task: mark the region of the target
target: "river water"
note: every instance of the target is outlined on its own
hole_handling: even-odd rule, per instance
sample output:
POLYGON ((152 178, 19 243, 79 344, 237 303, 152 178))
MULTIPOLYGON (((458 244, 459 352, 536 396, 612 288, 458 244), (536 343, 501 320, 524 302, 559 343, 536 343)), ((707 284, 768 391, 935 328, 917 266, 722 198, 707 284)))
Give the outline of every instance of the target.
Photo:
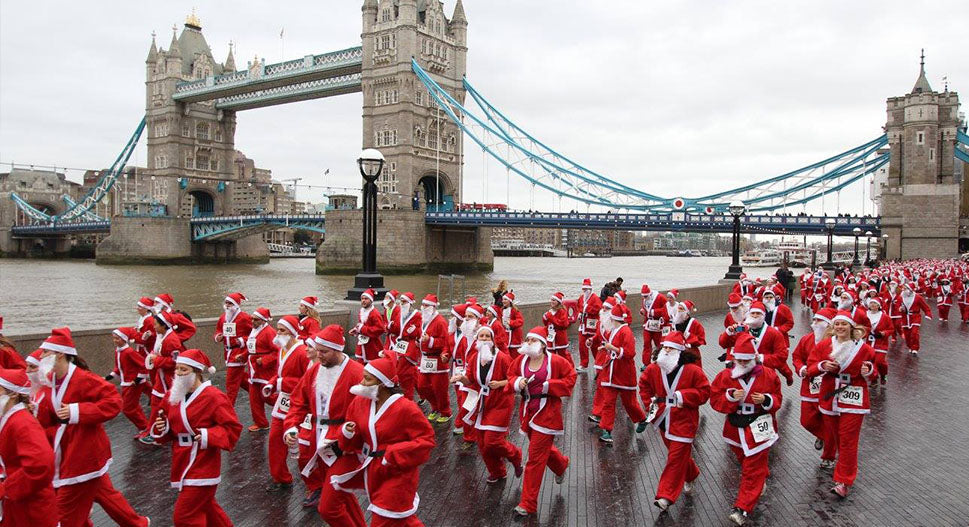
MULTIPOLYGON (((275 259, 264 265, 146 266, 98 266, 91 260, 58 260, 0 259, 0 313, 8 334, 44 332, 55 326, 69 325, 74 330, 134 324, 137 318, 134 305, 138 298, 168 292, 174 297, 176 307, 198 318, 219 316, 225 294, 239 290, 250 299, 243 307, 249 312, 260 306, 268 307, 275 316, 295 312, 301 297, 319 296, 325 309, 336 307, 335 302, 342 299, 353 282, 353 276, 317 276, 314 259, 275 259)), ((729 264, 729 258, 677 258, 657 256, 578 258, 497 257, 493 273, 468 275, 463 280, 455 280, 452 297, 461 302, 466 295, 477 295, 481 302, 492 299, 488 291, 504 278, 521 302, 545 302, 554 291, 561 291, 568 297, 578 297, 582 278, 591 278, 597 292, 604 283, 622 275, 627 291, 638 292, 644 282, 656 289, 710 285, 722 278, 729 264)), ((428 292, 438 292, 438 275, 386 276, 386 287, 414 292, 418 299, 428 292)), ((448 302, 450 284, 443 279, 439 295, 443 304, 448 302)), ((751 276, 766 276, 774 272, 773 268, 746 269, 751 276)))

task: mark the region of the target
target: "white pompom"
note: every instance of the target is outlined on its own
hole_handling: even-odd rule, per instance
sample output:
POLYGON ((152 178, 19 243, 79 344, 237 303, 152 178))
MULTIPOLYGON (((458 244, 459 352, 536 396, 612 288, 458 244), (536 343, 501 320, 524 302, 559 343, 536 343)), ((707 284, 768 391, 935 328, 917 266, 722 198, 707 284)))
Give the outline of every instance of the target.
POLYGON ((210 375, 215 373, 216 372, 216 368, 214 366, 210 366, 207 371, 210 375))

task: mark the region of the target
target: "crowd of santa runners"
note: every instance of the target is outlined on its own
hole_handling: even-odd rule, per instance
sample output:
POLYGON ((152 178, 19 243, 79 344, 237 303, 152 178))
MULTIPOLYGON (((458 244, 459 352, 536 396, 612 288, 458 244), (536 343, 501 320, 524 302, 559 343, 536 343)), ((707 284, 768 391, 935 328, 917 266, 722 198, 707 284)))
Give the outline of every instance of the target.
POLYGON ((24 358, 0 332, 0 526, 86 527, 94 502, 118 525, 144 527, 149 523, 110 482, 111 446, 103 424, 123 413, 141 444, 170 448, 171 486, 178 494, 172 515, 175 526, 229 526, 233 522, 216 500, 224 453, 232 452, 244 430, 234 408, 239 391, 247 391, 252 433, 268 433, 266 465, 269 492, 286 492, 300 478, 306 507, 314 507, 329 526, 367 526, 356 491, 364 492, 372 526, 420 526, 418 489, 421 466, 434 458, 436 428, 447 427, 460 437, 459 449, 476 449, 491 484, 520 478, 519 516, 535 515, 547 468, 557 485, 563 482, 572 461, 556 447, 557 437, 585 428, 562 417, 577 381, 594 384, 594 398, 587 412, 604 446, 612 442, 619 403, 637 434, 658 433, 668 452, 657 486, 653 503, 664 513, 692 488, 701 471, 691 456, 703 404, 723 414, 722 440, 738 460, 740 482, 729 520, 744 525, 768 485, 770 451, 784 434, 812 434, 819 454, 818 470, 833 471, 831 492, 844 499, 858 478, 859 435, 872 400, 889 380, 887 353, 895 340, 915 355, 921 352, 920 327, 934 315, 945 322, 955 305, 959 324, 969 324, 969 264, 952 260, 917 260, 858 270, 805 271, 799 279, 799 300, 811 322, 808 334, 794 335, 793 294, 775 279, 740 278, 727 297, 723 327, 706 328, 694 317, 695 305, 676 290, 661 292, 642 284, 640 305, 629 305, 620 279, 595 293, 591 280, 576 281, 577 297, 554 292, 538 326, 527 328, 513 291, 496 290, 493 302, 472 298, 444 310, 434 294, 365 291, 350 327, 321 324, 319 299, 310 295, 298 301, 298 315, 275 316, 237 292, 227 295, 213 335, 202 335, 169 294, 143 297, 133 304, 139 318, 112 331, 116 367, 110 372, 91 372, 82 357, 105 350, 76 349, 69 327, 57 328, 24 358), (775 414, 782 405, 782 383, 800 388, 800 429, 779 429, 775 414), (192 342, 213 337, 225 354, 212 358, 192 342), (514 421, 525 438, 526 452, 508 440, 514 421), (225 365, 225 386, 212 385, 213 363, 225 365), (643 325, 639 346, 631 325, 643 325), (290 458, 296 458, 297 474, 291 473, 290 458))

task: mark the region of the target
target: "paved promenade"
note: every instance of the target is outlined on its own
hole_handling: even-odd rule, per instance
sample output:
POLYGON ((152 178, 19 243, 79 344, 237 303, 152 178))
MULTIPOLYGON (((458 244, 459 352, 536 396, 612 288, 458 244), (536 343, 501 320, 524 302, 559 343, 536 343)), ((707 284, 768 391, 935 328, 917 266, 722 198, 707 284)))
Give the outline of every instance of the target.
MULTIPOLYGON (((969 522, 969 388, 969 328, 951 319, 946 325, 932 319, 923 326, 923 348, 917 360, 896 346, 889 352, 889 386, 872 396, 873 413, 866 418, 861 436, 859 477, 848 500, 838 501, 830 492, 830 473, 820 471, 812 437, 799 426, 798 384, 784 388, 784 403, 778 414, 781 439, 771 452, 771 474, 767 490, 748 525, 779 526, 966 526, 969 522)), ((662 517, 651 503, 667 452, 652 428, 638 437, 621 409, 617 418, 614 446, 601 445, 585 416, 592 405, 592 378, 581 374, 573 396, 565 405, 567 432, 556 444, 572 459, 564 485, 556 485, 548 472, 536 516, 522 521, 512 511, 519 497, 519 480, 510 479, 500 485, 485 485, 486 471, 475 449, 462 454, 449 426, 438 425, 438 447, 421 474, 419 517, 430 527, 479 527, 509 525, 611 527, 651 525, 724 526, 740 479, 737 461, 720 438, 723 416, 704 405, 694 453, 701 472, 692 495, 685 495, 662 517)), ((316 512, 299 508, 303 493, 299 483, 288 494, 269 494, 263 491, 269 477, 265 456, 266 433, 250 434, 245 430, 235 451, 224 457, 223 479, 217 497, 237 526, 322 525, 316 512)), ((140 513, 150 515, 154 527, 170 526, 175 493, 169 486, 169 450, 142 446, 133 441, 134 428, 121 416, 107 426, 113 445, 112 480, 140 513)), ((718 370, 716 339, 722 328, 723 312, 699 317, 711 343, 703 349, 706 371, 711 380, 718 370)), ((795 306, 795 336, 807 332, 808 313, 795 306)), ((252 424, 245 395, 240 397, 236 408, 244 425, 252 424)), ((97 505, 92 518, 96 526, 113 525, 97 505)), ((521 446, 522 437, 513 432, 512 441, 521 446)), ((215 383, 224 382, 220 372, 215 383)))

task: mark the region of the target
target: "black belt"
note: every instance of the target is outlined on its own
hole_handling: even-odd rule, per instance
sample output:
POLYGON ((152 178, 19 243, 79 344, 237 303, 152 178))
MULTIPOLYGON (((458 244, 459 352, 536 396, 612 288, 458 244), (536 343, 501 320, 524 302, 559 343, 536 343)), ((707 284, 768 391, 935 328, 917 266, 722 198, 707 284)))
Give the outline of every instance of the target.
POLYGON ((328 419, 318 418, 316 422, 320 425, 331 425, 342 424, 347 420, 340 418, 328 419))
POLYGON ((523 397, 527 400, 548 398, 550 394, 544 394, 530 395, 526 392, 523 392, 523 397))

